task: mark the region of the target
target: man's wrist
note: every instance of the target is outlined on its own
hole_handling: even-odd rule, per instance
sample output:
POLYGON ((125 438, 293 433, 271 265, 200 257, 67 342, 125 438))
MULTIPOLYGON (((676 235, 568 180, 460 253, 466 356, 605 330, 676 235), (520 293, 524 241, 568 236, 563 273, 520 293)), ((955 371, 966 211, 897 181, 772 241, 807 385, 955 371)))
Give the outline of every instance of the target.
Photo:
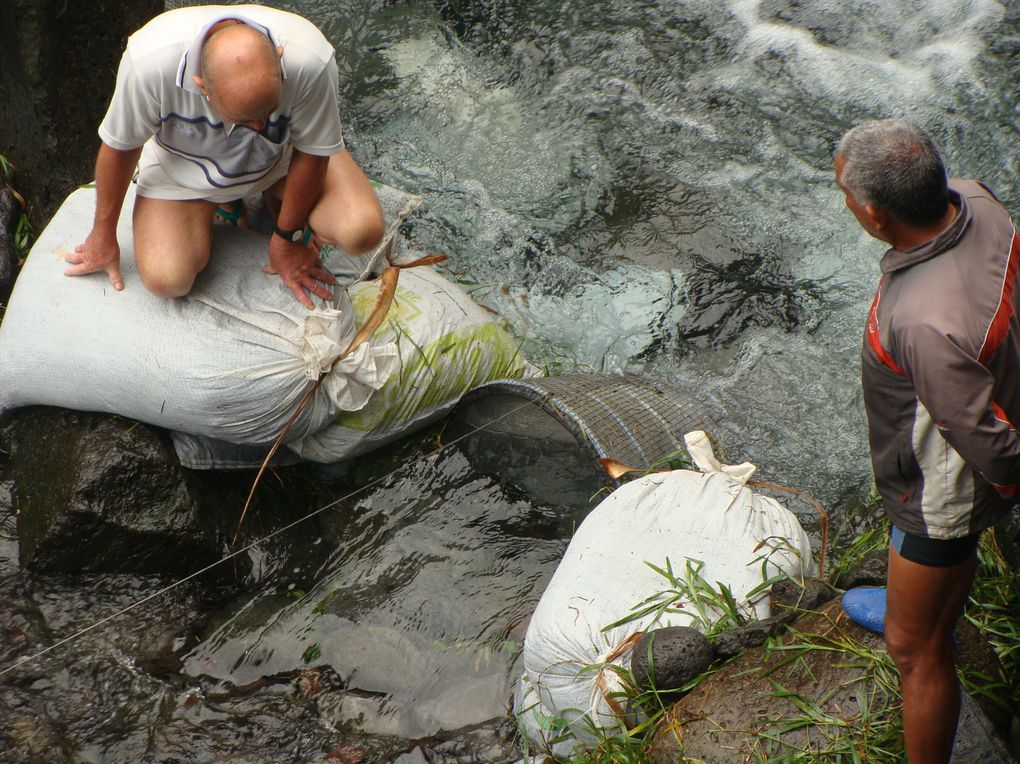
POLYGON ((305 234, 305 226, 293 229, 283 229, 278 225, 274 225, 274 229, 273 234, 287 241, 295 243, 301 242, 305 234))

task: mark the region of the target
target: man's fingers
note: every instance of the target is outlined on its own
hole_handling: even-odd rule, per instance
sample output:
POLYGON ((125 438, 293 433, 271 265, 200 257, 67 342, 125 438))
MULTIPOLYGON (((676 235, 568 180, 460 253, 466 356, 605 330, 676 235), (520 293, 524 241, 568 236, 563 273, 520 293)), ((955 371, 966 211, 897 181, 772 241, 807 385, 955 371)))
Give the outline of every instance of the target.
POLYGON ((303 305, 310 310, 314 309, 314 305, 302 286, 294 281, 287 284, 296 298, 303 305))
POLYGON ((120 271, 119 264, 114 264, 109 267, 106 270, 111 284, 116 291, 122 291, 124 288, 124 282, 120 271))
POLYGON ((326 284, 335 284, 335 279, 330 272, 321 267, 316 267, 310 270, 310 273, 314 279, 326 284))
POLYGON ((92 270, 87 264, 79 263, 65 269, 64 275, 73 276, 85 275, 92 272, 92 270))
POLYGON ((332 293, 320 284, 312 280, 306 287, 308 289, 321 299, 326 301, 334 299, 332 293))

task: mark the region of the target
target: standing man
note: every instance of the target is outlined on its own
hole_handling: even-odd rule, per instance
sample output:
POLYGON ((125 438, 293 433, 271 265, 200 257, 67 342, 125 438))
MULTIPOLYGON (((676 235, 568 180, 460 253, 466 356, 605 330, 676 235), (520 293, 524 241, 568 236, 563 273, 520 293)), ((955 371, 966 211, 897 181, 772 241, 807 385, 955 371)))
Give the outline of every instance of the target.
POLYGON ((210 258, 213 218, 219 205, 236 214, 245 195, 262 190, 276 215, 275 230, 269 241, 267 273, 277 273, 298 300, 311 309, 310 293, 327 300, 332 277, 317 260, 317 244, 328 241, 357 256, 378 244, 383 234, 382 212, 370 183, 345 148, 338 111, 338 77, 333 48, 314 25, 299 16, 265 6, 190 6, 161 14, 130 37, 120 65, 114 95, 99 132, 102 142, 96 165, 97 203, 93 228, 86 241, 67 257, 70 276, 105 270, 115 290, 123 289, 116 227, 125 195, 137 165, 137 192, 133 218, 136 263, 144 285, 154 294, 165 297, 185 296, 210 258), (316 239, 309 247, 307 228, 315 232, 316 239))
POLYGON ((1016 288, 1020 243, 1009 216, 990 191, 978 181, 947 180, 942 160, 930 137, 915 125, 899 120, 879 120, 853 127, 841 140, 835 156, 836 181, 852 214, 870 235, 891 245, 881 260, 881 280, 868 318, 862 355, 862 379, 875 481, 892 525, 887 589, 853 589, 844 596, 844 607, 852 617, 871 606, 876 631, 884 628, 887 647, 901 674, 905 744, 911 764, 950 761, 960 705, 960 691, 953 660, 952 633, 965 604, 974 574, 979 534, 1007 513, 1020 483, 1020 440, 1012 423, 1020 421, 1020 331, 1016 311, 1019 294, 1016 288))

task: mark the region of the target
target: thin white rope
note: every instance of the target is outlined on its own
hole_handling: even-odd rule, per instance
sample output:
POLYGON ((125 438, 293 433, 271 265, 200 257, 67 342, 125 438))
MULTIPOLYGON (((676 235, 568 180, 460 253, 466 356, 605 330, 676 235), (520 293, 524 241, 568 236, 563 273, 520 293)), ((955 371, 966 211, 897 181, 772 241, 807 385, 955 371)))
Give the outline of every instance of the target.
POLYGON ((459 437, 406 464, 402 465, 322 507, 313 511, 290 523, 204 567, 148 595, 35 653, 24 657, 0 671, 1 677, 28 663, 32 662, 62 646, 78 639, 87 633, 109 622, 194 579, 228 561, 293 528, 309 519, 346 501, 406 469, 433 458, 457 443, 518 412, 531 405, 540 403, 547 394, 538 398, 526 400, 522 405, 470 430, 459 437))

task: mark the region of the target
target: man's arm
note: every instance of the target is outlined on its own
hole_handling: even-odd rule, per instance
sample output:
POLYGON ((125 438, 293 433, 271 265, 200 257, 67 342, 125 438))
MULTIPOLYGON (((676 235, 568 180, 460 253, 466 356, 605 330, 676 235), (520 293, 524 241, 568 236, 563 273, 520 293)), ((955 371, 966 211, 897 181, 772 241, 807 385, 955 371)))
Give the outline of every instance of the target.
POLYGON ((126 193, 142 148, 124 151, 115 149, 103 143, 98 154, 95 173, 97 199, 93 228, 85 242, 76 247, 74 253, 67 255, 66 260, 73 265, 65 270, 65 275, 76 276, 104 270, 115 290, 123 290, 124 284, 120 269, 120 250, 117 238, 117 226, 126 193))
MULTIPOLYGON (((299 301, 309 309, 314 307, 309 295, 308 290, 325 301, 332 299, 332 294, 321 284, 333 284, 334 280, 331 274, 323 268, 317 256, 304 243, 285 240, 274 233, 270 239, 268 273, 277 273, 299 301)), ((281 207, 276 222, 277 227, 284 230, 303 228, 307 224, 309 213, 321 196, 329 157, 313 155, 294 150, 287 175, 281 207)))
POLYGON ((926 328, 914 335, 907 370, 913 380, 919 398, 945 438, 959 455, 1006 496, 1020 488, 1020 440, 1014 424, 1007 421, 993 398, 994 382, 991 372, 948 338, 926 328))

